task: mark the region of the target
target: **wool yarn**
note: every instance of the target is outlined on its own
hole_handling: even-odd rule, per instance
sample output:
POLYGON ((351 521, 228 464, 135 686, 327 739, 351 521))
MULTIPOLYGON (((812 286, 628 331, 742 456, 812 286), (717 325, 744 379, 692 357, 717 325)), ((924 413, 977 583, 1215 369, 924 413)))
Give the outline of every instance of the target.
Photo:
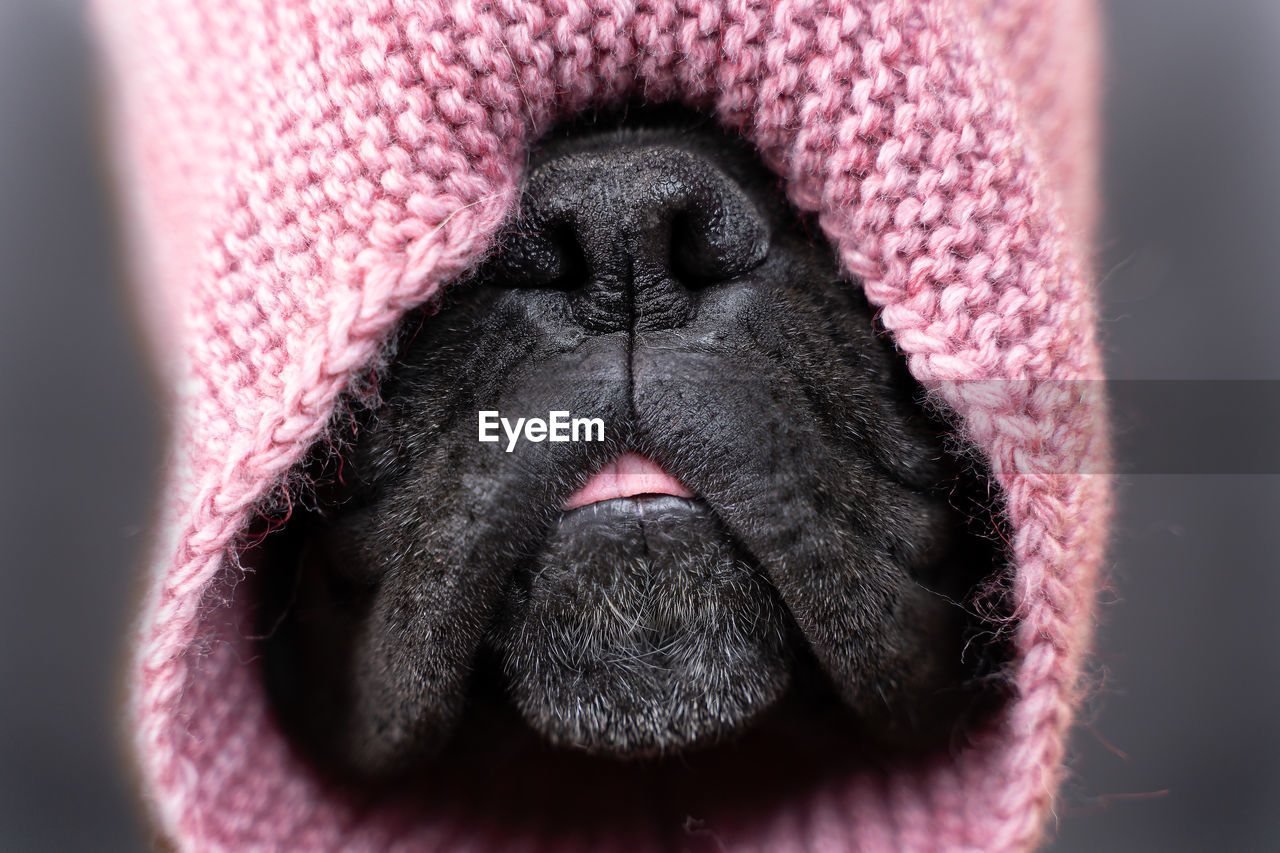
MULTIPOLYGON (((250 520, 289 499, 289 472, 324 435, 341 394, 377 368, 396 322, 476 258, 512 208, 527 147, 560 118, 633 99, 678 101, 704 110, 754 142, 799 209, 813 215, 907 359, 910 371, 957 417, 966 439, 988 461, 1002 494, 1013 569, 1008 595, 1016 695, 990 732, 945 754, 857 771, 745 831, 717 826, 717 838, 729 850, 1025 850, 1041 842, 1059 782, 1089 636, 1108 513, 1105 416, 1092 389, 1101 373, 1087 245, 1094 214, 1096 21, 1091 0, 130 0, 94 0, 91 13, 103 55, 113 149, 142 309, 173 404, 171 450, 146 601, 135 631, 129 714, 142 785, 161 831, 181 850, 600 849, 591 839, 503 839, 492 825, 338 798, 287 746, 271 715, 236 591, 250 520)), ((639 838, 631 850, 662 849, 639 838)))

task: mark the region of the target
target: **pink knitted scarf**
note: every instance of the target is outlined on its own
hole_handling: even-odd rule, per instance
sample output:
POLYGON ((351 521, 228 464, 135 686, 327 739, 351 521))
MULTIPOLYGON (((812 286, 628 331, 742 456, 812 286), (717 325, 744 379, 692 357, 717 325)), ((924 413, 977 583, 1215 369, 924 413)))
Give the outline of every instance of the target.
POLYGON ((601 849, 659 850, 658 835, 607 839, 513 831, 482 820, 390 803, 355 804, 337 795, 291 751, 270 713, 237 586, 249 522, 288 499, 288 472, 325 433, 341 394, 376 368, 398 319, 469 265, 510 211, 528 146, 557 119, 629 99, 678 100, 707 111, 754 142, 800 209, 813 214, 869 297, 917 377, 959 416, 967 439, 987 457, 1003 492, 1015 572, 1009 591, 1016 696, 990 731, 946 754, 862 768, 770 813, 707 828, 728 850, 1019 850, 1040 841, 1058 784, 1087 640, 1109 502, 1100 469, 1106 453, 1102 412, 1073 381, 1100 376, 1086 249, 1093 214, 1095 21, 1091 0, 132 0, 96 0, 94 16, 109 70, 114 139, 146 318, 174 398, 172 457, 163 495, 162 524, 131 670, 131 719, 145 791, 164 834, 186 850, 601 849))

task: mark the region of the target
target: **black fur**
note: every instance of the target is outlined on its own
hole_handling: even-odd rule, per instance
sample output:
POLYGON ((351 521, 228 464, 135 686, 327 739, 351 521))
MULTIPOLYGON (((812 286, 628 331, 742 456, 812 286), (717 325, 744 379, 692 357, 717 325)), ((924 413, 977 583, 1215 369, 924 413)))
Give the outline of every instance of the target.
POLYGON ((855 285, 841 275, 830 247, 798 219, 747 146, 701 120, 663 118, 640 128, 584 126, 553 136, 533 154, 520 210, 489 259, 451 289, 443 310, 409 318, 401 349, 379 388, 383 403, 365 420, 342 467, 344 484, 319 516, 295 526, 301 545, 297 589, 279 598, 265 618, 284 623, 267 639, 268 672, 284 718, 317 751, 341 767, 377 776, 414 767, 443 746, 467 710, 478 662, 491 659, 503 691, 528 726, 555 743, 622 757, 668 753, 714 742, 742 730, 792 689, 792 673, 812 661, 871 736, 929 740, 949 730, 991 655, 961 653, 980 624, 963 607, 1001 565, 988 518, 970 512, 986 483, 945 451, 946 425, 931 416, 855 285), (562 504, 597 469, 624 449, 648 455, 689 486, 697 498, 637 497, 561 511, 562 504), (560 409, 605 419, 606 443, 521 443, 516 453, 476 441, 476 412, 483 408, 522 418, 560 409))

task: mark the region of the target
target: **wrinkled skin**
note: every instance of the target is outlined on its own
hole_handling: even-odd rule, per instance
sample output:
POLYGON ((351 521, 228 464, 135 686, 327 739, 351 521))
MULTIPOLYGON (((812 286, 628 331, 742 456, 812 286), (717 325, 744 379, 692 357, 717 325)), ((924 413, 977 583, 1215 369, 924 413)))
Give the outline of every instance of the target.
POLYGON ((555 744, 621 757, 669 754, 736 736, 789 692, 797 666, 810 661, 869 736, 908 742, 944 736, 983 666, 983 655, 961 653, 977 629, 962 605, 1001 565, 990 528, 961 510, 987 494, 984 480, 945 451, 946 427, 920 407, 919 394, 856 286, 840 274, 830 246, 797 218, 748 147, 704 122, 681 117, 623 129, 580 128, 553 136, 532 155, 518 214, 474 273, 452 285, 440 310, 407 318, 401 349, 381 380, 381 406, 362 419, 324 512, 300 525, 298 568, 267 644, 268 669, 282 714, 312 747, 337 765, 372 777, 412 769, 444 746, 468 709, 478 660, 492 660, 504 695, 530 728, 555 744), (647 456, 685 484, 696 497, 636 496, 561 511, 590 475, 625 450, 647 456), (483 408, 515 419, 561 410, 605 420, 606 442, 480 443, 476 413, 483 408))

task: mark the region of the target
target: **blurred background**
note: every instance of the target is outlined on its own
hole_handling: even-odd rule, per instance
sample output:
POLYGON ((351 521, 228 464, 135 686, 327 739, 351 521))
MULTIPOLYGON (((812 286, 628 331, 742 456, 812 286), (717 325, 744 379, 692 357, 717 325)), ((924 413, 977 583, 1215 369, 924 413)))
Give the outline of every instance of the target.
MULTIPOLYGON (((76 0, 0 0, 0 484, 0 851, 138 851, 148 846, 124 766, 116 717, 124 643, 139 582, 162 437, 159 407, 140 354, 125 292, 99 150, 92 58, 76 0)), ((1072 766, 1050 851, 1280 851, 1280 666, 1279 475, 1192 465, 1188 467, 1130 466, 1118 485, 1119 509, 1090 703, 1072 744, 1072 766)), ((1120 379, 1280 380, 1280 2, 1263 0, 1113 0, 1104 4, 1109 19, 1105 169, 1106 222, 1100 236, 1104 335, 1112 374, 1120 379)), ((1173 433, 1192 462, 1199 442, 1226 442, 1242 454, 1275 457, 1267 426, 1241 430, 1254 394, 1276 396, 1280 382, 1239 383, 1234 417, 1200 418, 1205 434, 1173 433)), ((1125 424, 1124 447, 1137 451, 1161 424, 1125 424)), ((1193 395, 1182 395, 1165 417, 1204 414, 1193 395)))

